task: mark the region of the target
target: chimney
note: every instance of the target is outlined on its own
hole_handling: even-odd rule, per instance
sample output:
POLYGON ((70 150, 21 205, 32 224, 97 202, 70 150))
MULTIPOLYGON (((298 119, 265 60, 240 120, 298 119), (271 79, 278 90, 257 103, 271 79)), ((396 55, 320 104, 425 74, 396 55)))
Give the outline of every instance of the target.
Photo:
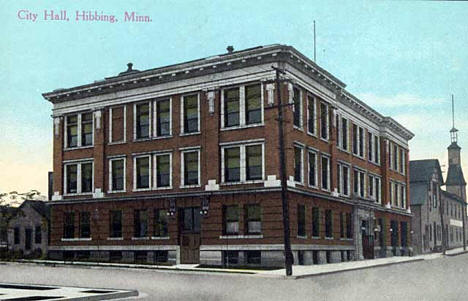
POLYGON ((233 46, 229 46, 225 49, 227 50, 229 54, 233 53, 234 49, 234 47, 233 46))

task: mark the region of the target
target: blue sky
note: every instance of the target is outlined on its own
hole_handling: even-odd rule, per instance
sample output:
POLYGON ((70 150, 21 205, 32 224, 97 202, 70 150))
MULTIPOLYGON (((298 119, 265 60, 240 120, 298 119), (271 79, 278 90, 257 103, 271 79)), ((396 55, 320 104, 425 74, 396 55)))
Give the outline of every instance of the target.
MULTIPOLYGON (((291 45, 313 59, 313 20, 317 21, 317 63, 347 84, 348 91, 358 96, 383 114, 392 116, 417 135, 410 143, 410 159, 437 158, 446 165, 446 148, 449 144, 449 131, 451 127, 450 94, 454 93, 456 102, 456 127, 460 130, 459 143, 465 153, 468 146, 468 121, 465 116, 468 111, 468 58, 466 46, 468 42, 468 2, 418 1, 214 1, 64 1, 41 0, 13 1, 0 0, 0 27, 3 31, 0 49, 3 58, 0 62, 0 148, 3 154, 0 158, 0 191, 37 189, 47 193, 47 171, 52 169, 52 134, 51 105, 42 98, 41 93, 91 82, 125 70, 127 61, 134 62, 134 67, 141 70, 223 53, 227 45, 232 45, 238 50, 254 46, 278 43, 291 45), (73 21, 76 10, 95 11, 113 14, 120 20, 116 23, 73 21), (67 10, 71 22, 43 21, 44 10, 67 10), (151 16, 152 23, 123 23, 123 15, 125 11, 151 16), (21 8, 40 14, 36 22, 18 19, 18 12, 21 8)), ((462 158, 465 173, 468 177, 468 161, 462 158)))

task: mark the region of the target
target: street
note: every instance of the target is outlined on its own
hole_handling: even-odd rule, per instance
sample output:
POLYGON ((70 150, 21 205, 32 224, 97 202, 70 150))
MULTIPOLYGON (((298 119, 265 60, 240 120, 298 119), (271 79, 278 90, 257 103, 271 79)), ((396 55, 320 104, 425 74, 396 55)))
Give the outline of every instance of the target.
POLYGON ((251 275, 189 273, 107 268, 50 267, 26 264, 12 264, 0 265, 0 282, 78 286, 101 288, 136 289, 140 294, 139 300, 312 300, 457 300, 468 300, 468 287, 464 280, 468 271, 468 254, 375 268, 338 273, 295 280, 289 280, 274 278, 267 278, 251 275))

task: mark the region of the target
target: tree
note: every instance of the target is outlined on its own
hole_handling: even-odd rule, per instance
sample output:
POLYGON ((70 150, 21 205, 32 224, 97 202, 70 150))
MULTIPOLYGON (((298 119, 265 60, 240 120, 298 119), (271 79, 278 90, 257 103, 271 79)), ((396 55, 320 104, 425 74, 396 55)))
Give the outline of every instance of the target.
POLYGON ((27 200, 44 200, 45 198, 41 195, 39 191, 35 190, 31 190, 28 192, 21 193, 14 191, 7 193, 0 193, 0 240, 6 237, 6 244, 7 250, 9 250, 8 231, 9 224, 11 220, 17 216, 17 214, 23 214, 18 212, 17 211, 17 207, 22 203, 27 200))

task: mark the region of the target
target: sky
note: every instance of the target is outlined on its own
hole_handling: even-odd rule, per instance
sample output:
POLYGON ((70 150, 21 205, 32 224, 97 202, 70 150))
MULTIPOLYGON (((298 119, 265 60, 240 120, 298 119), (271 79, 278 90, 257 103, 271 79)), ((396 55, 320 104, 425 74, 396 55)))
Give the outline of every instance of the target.
POLYGON ((236 50, 277 43, 291 45, 308 57, 313 59, 313 20, 317 26, 317 63, 345 83, 348 91, 355 95, 384 115, 391 116, 417 135, 410 141, 410 160, 436 158, 440 160, 443 171, 447 170, 447 147, 450 143, 451 113, 451 93, 455 98, 455 125, 459 131, 459 144, 462 148, 462 162, 465 175, 468 176, 468 151, 468 51, 468 1, 336 1, 190 1, 118 0, 106 1, 0 0, 0 25, 2 29, 0 71, 0 192, 38 190, 47 195, 47 172, 52 170, 52 105, 42 98, 41 93, 93 82, 126 70, 126 63, 133 62, 135 69, 143 70, 223 53, 228 45, 233 45, 236 50), (75 19, 76 11, 115 15, 119 22, 88 22, 75 19), (66 11, 70 21, 44 20, 44 11, 66 11), (151 22, 123 22, 125 12, 149 17, 151 22), (34 14, 38 14, 35 22, 27 18, 34 14))

